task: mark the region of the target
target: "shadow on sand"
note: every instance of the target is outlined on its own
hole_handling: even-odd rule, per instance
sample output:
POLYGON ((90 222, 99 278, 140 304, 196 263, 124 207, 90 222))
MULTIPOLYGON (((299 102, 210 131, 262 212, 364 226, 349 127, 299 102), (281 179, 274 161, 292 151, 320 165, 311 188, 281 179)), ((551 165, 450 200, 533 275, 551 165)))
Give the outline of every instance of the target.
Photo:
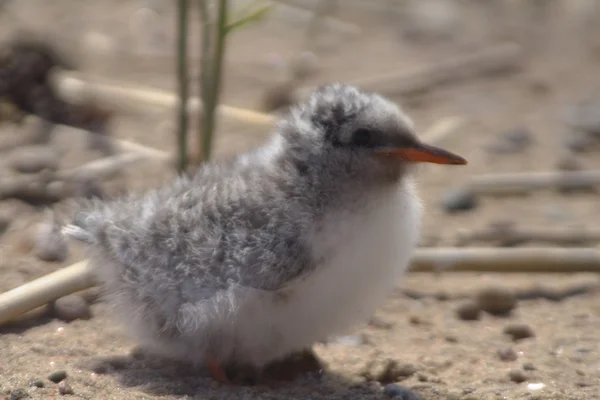
POLYGON ((289 399, 293 400, 324 399, 382 399, 387 398, 382 392, 380 387, 366 383, 354 383, 343 377, 327 371, 325 367, 312 352, 303 353, 269 366, 259 379, 247 379, 249 375, 242 373, 243 378, 234 378, 234 385, 222 385, 217 383, 208 376, 208 372, 203 368, 157 356, 143 349, 137 348, 130 355, 124 356, 96 357, 90 362, 81 366, 99 374, 106 374, 115 376, 123 386, 137 389, 151 395, 160 396, 188 396, 195 399, 289 399))

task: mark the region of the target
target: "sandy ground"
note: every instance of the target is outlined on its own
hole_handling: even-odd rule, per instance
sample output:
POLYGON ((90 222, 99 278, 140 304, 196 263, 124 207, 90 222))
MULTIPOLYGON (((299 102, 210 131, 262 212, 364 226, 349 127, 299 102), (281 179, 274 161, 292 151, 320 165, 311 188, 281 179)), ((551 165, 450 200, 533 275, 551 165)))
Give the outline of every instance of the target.
MULTIPOLYGON (((313 349, 321 364, 317 370, 271 386, 224 388, 197 371, 149 356, 135 347, 114 323, 104 302, 91 300, 92 318, 67 323, 42 312, 0 330, 0 395, 8 399, 60 397, 56 384, 48 380, 50 373, 65 370, 75 399, 385 399, 395 382, 427 399, 600 399, 600 281, 597 275, 576 273, 511 275, 443 272, 439 274, 408 274, 371 323, 313 349), (517 306, 509 315, 497 316, 485 313, 476 322, 458 319, 456 309, 490 283, 516 292, 517 306), (503 330, 510 324, 527 324, 535 336, 514 342, 503 330)), ((556 11, 536 35, 526 37, 527 54, 522 70, 506 76, 472 79, 411 98, 397 97, 422 131, 441 118, 458 115, 467 119, 462 131, 446 143, 446 147, 468 158, 471 164, 461 169, 426 167, 419 172, 420 193, 426 206, 423 237, 435 245, 452 245, 459 229, 483 227, 493 221, 510 219, 524 226, 596 226, 600 208, 597 192, 563 194, 547 190, 526 197, 482 198, 474 211, 448 215, 439 204, 444 192, 478 173, 554 169, 566 153, 561 137, 572 133, 562 119, 566 107, 588 96, 598 96, 598 57, 585 46, 586 40, 556 11), (521 128, 529 130, 533 144, 513 153, 488 152, 484 148, 503 134, 521 128)), ((123 39, 134 2, 108 2, 93 6, 64 0, 53 2, 23 1, 19 20, 1 28, 4 35, 24 23, 76 52, 97 55, 83 59, 86 71, 165 89, 176 87, 169 57, 142 56, 126 57, 118 53, 133 46, 123 39), (84 28, 117 38, 110 46, 94 35, 83 36, 84 28), (77 38, 86 38, 98 47, 78 45, 77 38)), ((471 7, 464 12, 454 40, 413 43, 402 37, 394 19, 348 9, 341 12, 363 28, 362 36, 340 41, 320 56, 320 70, 310 83, 353 79, 442 59, 454 54, 494 43, 494 24, 485 22, 481 9, 471 7)), ((224 102, 256 109, 264 86, 274 74, 268 67, 269 54, 291 55, 301 46, 303 31, 284 22, 271 21, 234 35, 229 48, 224 102)), ((73 245, 66 260, 54 263, 39 261, 32 250, 35 224, 44 219, 44 210, 9 198, 0 202, 0 211, 10 216, 11 225, 0 238, 0 291, 4 291, 82 259, 81 249, 73 245)), ((173 150, 173 114, 154 110, 148 113, 118 116, 114 126, 115 135, 166 150, 173 150)), ((152 162, 143 162, 102 186, 108 195, 154 187, 169 179, 173 173, 152 162)), ((215 149, 218 157, 239 152, 264 140, 270 132, 225 120, 221 125, 215 149)), ((71 167, 100 156, 85 149, 80 132, 61 127, 50 145, 60 153, 60 167, 71 167)), ((592 149, 573 156, 585 168, 600 168, 599 152, 592 149)), ((33 120, 21 128, 6 123, 0 129, 0 141, 36 128, 33 120)), ((171 51, 173 10, 166 10, 167 56, 171 51)), ((3 165, 0 176, 12 174, 3 165)))

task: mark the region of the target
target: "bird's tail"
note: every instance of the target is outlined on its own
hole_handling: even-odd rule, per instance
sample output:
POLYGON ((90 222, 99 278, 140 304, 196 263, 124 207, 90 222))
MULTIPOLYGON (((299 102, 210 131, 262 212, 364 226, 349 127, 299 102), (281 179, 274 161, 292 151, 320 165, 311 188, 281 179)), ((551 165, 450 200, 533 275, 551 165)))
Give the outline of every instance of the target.
POLYGON ((61 231, 61 235, 89 244, 97 244, 99 240, 99 234, 102 227, 101 221, 103 220, 100 204, 96 199, 77 199, 71 207, 79 209, 74 215, 70 213, 72 216, 67 224, 62 226, 61 231))
POLYGON ((74 239, 88 244, 92 244, 96 243, 96 239, 94 235, 82 227, 74 224, 68 224, 63 226, 61 230, 62 235, 70 237, 74 239))

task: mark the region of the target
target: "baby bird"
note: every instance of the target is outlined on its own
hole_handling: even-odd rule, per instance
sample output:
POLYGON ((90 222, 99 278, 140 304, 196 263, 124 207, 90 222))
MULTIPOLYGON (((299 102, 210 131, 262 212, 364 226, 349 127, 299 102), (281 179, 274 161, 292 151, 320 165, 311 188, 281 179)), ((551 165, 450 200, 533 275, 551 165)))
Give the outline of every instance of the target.
POLYGON ((415 163, 466 164, 464 159, 445 150, 422 143, 415 134, 413 124, 400 108, 385 98, 345 84, 328 84, 317 89, 307 102, 295 106, 278 122, 275 135, 264 145, 228 161, 205 163, 193 177, 181 177, 171 184, 143 195, 105 202, 95 199, 62 231, 88 244, 91 264, 103 282, 125 325, 141 343, 171 357, 206 365, 214 378, 227 383, 226 367, 244 366, 258 369, 353 327, 369 318, 405 272, 419 236, 421 207, 411 176, 415 163))

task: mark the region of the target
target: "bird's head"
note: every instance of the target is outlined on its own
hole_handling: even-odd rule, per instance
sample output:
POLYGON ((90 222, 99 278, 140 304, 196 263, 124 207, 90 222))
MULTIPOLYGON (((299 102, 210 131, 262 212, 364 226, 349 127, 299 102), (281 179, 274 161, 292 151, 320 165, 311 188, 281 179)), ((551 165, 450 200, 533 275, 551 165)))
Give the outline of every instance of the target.
POLYGON ((443 149, 421 142, 415 133, 413 123, 396 104, 378 94, 365 92, 353 86, 342 84, 329 84, 317 89, 307 102, 298 105, 279 123, 279 130, 287 151, 296 157, 308 162, 308 166, 332 172, 336 175, 345 174, 354 179, 362 177, 371 180, 386 179, 397 179, 414 163, 431 163, 460 165, 468 163, 464 158, 443 149))

